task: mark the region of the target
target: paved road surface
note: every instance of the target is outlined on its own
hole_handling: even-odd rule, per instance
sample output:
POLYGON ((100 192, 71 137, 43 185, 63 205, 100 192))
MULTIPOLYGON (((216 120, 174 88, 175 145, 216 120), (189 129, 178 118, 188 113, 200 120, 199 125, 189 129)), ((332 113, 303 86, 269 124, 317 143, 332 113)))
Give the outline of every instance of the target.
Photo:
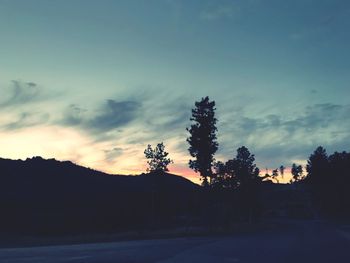
POLYGON ((348 233, 343 232, 336 228, 321 222, 313 221, 295 223, 278 231, 268 231, 252 234, 238 235, 230 237, 194 238, 183 238, 159 240, 130 241, 122 242, 74 245, 26 248, 0 249, 0 263, 7 263, 21 262, 32 263, 48 262, 53 263, 78 263, 110 263, 153 262, 166 263, 179 262, 183 263, 190 262, 198 262, 202 263, 211 262, 267 262, 271 263, 296 262, 300 263, 304 262, 313 263, 332 262, 337 263, 350 262, 350 242, 348 233))

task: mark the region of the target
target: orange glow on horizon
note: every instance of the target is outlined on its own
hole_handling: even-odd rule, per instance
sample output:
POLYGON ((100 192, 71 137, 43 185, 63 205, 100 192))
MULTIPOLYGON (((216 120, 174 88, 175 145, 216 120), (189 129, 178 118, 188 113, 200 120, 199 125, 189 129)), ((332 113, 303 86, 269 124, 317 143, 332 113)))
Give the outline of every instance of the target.
MULTIPOLYGON (((54 158, 61 161, 68 160, 80 165, 111 174, 132 175, 136 175, 147 172, 147 161, 144 156, 143 151, 145 146, 139 144, 135 145, 130 145, 125 143, 97 142, 92 140, 88 135, 73 129, 51 126, 45 127, 29 128, 14 132, 0 132, 0 157, 14 159, 23 159, 30 158, 34 156, 40 156, 44 158, 54 158), (117 146, 123 149, 123 153, 109 160, 106 156, 106 150, 115 148, 117 146)), ((186 178, 197 184, 201 184, 200 175, 188 167, 188 157, 181 152, 176 151, 176 145, 175 141, 170 141, 167 145, 170 156, 176 163, 169 165, 169 172, 186 178)), ((292 178, 290 166, 285 169, 284 176, 279 175, 278 179, 280 183, 289 183, 292 178)), ((292 160, 299 164, 303 162, 299 160, 292 160)), ((264 175, 266 171, 262 170, 260 175, 264 175)), ((272 169, 268 169, 268 173, 272 174, 272 169)))

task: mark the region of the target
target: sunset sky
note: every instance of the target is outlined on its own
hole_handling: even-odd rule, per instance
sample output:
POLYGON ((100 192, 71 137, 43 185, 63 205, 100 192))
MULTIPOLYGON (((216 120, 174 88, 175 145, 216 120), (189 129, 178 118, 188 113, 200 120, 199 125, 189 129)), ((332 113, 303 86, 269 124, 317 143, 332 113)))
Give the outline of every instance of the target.
POLYGON ((160 1, 63 0, 59 1, 39 0, 0 0, 0 157, 17 159, 38 156, 72 161, 85 166, 116 174, 136 174, 146 170, 143 152, 147 145, 163 141, 174 162, 169 171, 183 175, 194 176, 187 164, 189 159, 186 129, 194 102, 208 95, 217 105, 219 151, 215 158, 223 161, 234 156, 238 147, 245 144, 254 155, 261 170, 275 168, 281 165, 290 166, 294 162, 304 164, 310 153, 320 144, 330 151, 350 150, 350 1, 346 0, 248 0, 216 1, 166 0, 160 1))

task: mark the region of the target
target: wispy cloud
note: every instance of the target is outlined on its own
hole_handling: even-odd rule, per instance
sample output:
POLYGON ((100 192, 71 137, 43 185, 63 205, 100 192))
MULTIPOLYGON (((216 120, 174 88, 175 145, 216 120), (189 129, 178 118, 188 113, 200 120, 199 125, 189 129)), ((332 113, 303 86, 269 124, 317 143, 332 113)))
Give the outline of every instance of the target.
POLYGON ((237 147, 241 145, 245 145, 254 150, 258 159, 268 166, 273 166, 289 163, 293 160, 303 159, 307 158, 307 154, 311 152, 316 146, 321 145, 327 146, 333 149, 337 145, 343 145, 343 147, 350 147, 350 143, 347 141, 350 135, 350 105, 341 105, 329 103, 315 104, 301 109, 292 115, 269 114, 265 116, 258 117, 254 117, 243 115, 239 116, 235 116, 231 123, 223 125, 221 133, 226 134, 222 140, 221 155, 229 157, 234 154, 234 150, 232 146, 237 147), (231 132, 232 136, 227 136, 231 132))
POLYGON ((239 7, 235 5, 231 4, 232 5, 225 4, 227 5, 222 5, 212 6, 205 9, 201 11, 200 15, 200 19, 208 21, 212 21, 222 19, 229 19, 233 18, 235 14, 239 12, 239 7))
POLYGON ((51 116, 47 113, 40 113, 28 112, 24 112, 20 114, 19 115, 16 121, 10 122, 1 126, 3 130, 11 131, 35 126, 45 124, 47 123, 50 117, 51 116))
POLYGON ((54 92, 51 93, 43 88, 35 82, 26 82, 15 80, 14 79, 8 87, 0 87, 1 94, 0 101, 0 111, 1 115, 0 122, 0 129, 8 131, 12 131, 26 128, 46 124, 48 124, 52 115, 47 109, 47 105, 57 94, 54 92))
POLYGON ((40 101, 48 99, 49 95, 40 87, 36 83, 32 82, 24 82, 13 80, 11 86, 2 90, 3 98, 2 96, 3 101, 0 101, 0 108, 5 108, 18 106, 40 101))
POLYGON ((63 112, 63 117, 60 121, 60 125, 61 124, 65 126, 76 126, 81 124, 84 120, 84 113, 88 111, 87 110, 80 107, 79 105, 75 104, 70 104, 63 112))
POLYGON ((126 125, 137 117, 137 112, 141 105, 139 102, 133 101, 117 101, 112 99, 108 99, 100 111, 98 111, 96 116, 89 120, 85 125, 85 126, 89 128, 100 132, 107 131, 126 125))
POLYGON ((59 120, 59 124, 66 126, 75 127, 88 131, 94 134, 99 137, 104 135, 104 134, 126 125, 138 117, 138 112, 141 106, 141 102, 133 101, 117 101, 113 99, 109 99, 97 109, 93 110, 82 109, 79 105, 75 104, 71 104, 64 110, 63 114, 63 118, 59 120))
POLYGON ((105 156, 105 160, 108 162, 114 162, 115 159, 123 154, 124 150, 123 148, 115 147, 115 148, 108 150, 104 150, 105 156))

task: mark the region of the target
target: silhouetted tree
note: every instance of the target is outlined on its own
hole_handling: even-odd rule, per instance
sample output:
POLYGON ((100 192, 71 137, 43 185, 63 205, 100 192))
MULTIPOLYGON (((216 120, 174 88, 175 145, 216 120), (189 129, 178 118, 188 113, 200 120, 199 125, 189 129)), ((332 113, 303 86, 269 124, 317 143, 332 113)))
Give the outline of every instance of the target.
POLYGON ((345 217, 350 218, 350 196, 348 188, 350 184, 349 170, 350 164, 350 153, 345 152, 336 152, 328 157, 325 149, 320 145, 309 158, 307 168, 308 175, 305 181, 311 186, 312 192, 321 212, 328 216, 344 218, 345 217))
POLYGON ((190 155, 196 159, 189 160, 189 167, 195 171, 200 173, 200 175, 203 179, 203 185, 208 185, 211 181, 213 177, 213 173, 212 168, 215 160, 214 155, 218 148, 217 138, 216 134, 217 130, 216 124, 217 120, 215 117, 215 101, 210 101, 208 97, 204 97, 201 101, 195 103, 195 107, 192 111, 192 116, 190 120, 194 123, 186 130, 190 133, 190 137, 187 138, 187 142, 190 144, 189 151, 190 155), (210 181, 208 184, 208 177, 210 181))
POLYGON ((297 182, 301 180, 302 178, 303 180, 303 169, 301 165, 297 165, 294 163, 292 164, 291 173, 293 177, 293 180, 291 180, 291 184, 293 182, 297 182))
POLYGON ((227 161, 225 164, 221 162, 217 162, 215 165, 215 183, 220 183, 222 187, 235 189, 244 186, 251 184, 253 182, 260 181, 263 179, 259 175, 259 170, 254 163, 255 159, 254 155, 250 153, 248 149, 244 145, 243 147, 238 148, 236 157, 227 161))
POLYGON ((259 176, 259 169, 256 167, 254 155, 250 153, 248 149, 244 146, 238 148, 236 156, 225 163, 219 161, 214 164, 215 171, 211 186, 215 189, 221 189, 221 191, 216 191, 215 193, 219 194, 220 205, 223 205, 229 208, 226 212, 231 213, 231 215, 236 214, 236 218, 244 218, 250 222, 258 216, 259 206, 259 192, 261 183, 263 178, 259 176))
POLYGON ((280 174, 283 176, 285 167, 283 166, 278 167, 280 168, 273 169, 271 174, 269 174, 268 168, 265 168, 265 175, 261 176, 261 180, 266 180, 266 179, 272 182, 279 183, 279 178, 278 178, 280 174))
POLYGON ((249 185, 262 179, 259 176, 259 169, 254 162, 255 162, 255 158, 254 154, 251 154, 248 149, 244 146, 238 148, 236 157, 232 160, 228 161, 233 169, 239 185, 242 186, 249 185))
POLYGON ((259 201, 258 199, 259 189, 262 179, 259 175, 259 169, 254 162, 255 162, 255 156, 249 152, 248 148, 244 146, 238 148, 236 157, 232 160, 228 160, 228 166, 232 167, 232 169, 234 176, 234 180, 237 185, 238 192, 242 211, 246 211, 245 213, 247 217, 249 222, 251 222, 256 214, 258 210, 258 206, 259 201))
POLYGON ((272 169, 272 176, 271 174, 272 179, 276 181, 276 183, 279 183, 279 178, 278 180, 279 173, 278 172, 279 170, 278 169, 274 169, 273 171, 272 169))
POLYGON ((282 165, 279 167, 279 171, 282 178, 284 177, 284 173, 285 169, 284 165, 282 165))
POLYGON ((270 179, 271 179, 271 176, 268 171, 268 168, 265 168, 265 176, 264 174, 261 178, 261 180, 270 179))
POLYGON ((329 167, 328 158, 326 151, 322 146, 319 146, 309 158, 306 169, 308 174, 307 181, 315 185, 325 184, 327 180, 328 168, 329 167))
POLYGON ((146 171, 153 172, 163 172, 168 171, 168 170, 167 166, 174 161, 167 157, 169 153, 165 151, 165 147, 163 143, 163 142, 157 144, 157 146, 153 149, 151 145, 148 145, 144 152, 146 158, 151 160, 147 161, 147 162, 149 166, 146 171))
POLYGON ((305 180, 311 187, 314 199, 319 208, 323 212, 328 213, 329 209, 332 205, 333 202, 330 199, 333 191, 331 186, 333 182, 332 181, 332 177, 329 172, 329 162, 327 154, 325 149, 320 145, 310 156, 308 161, 307 168, 307 176, 305 180))
POLYGON ((272 169, 272 173, 271 175, 269 174, 267 168, 266 170, 266 174, 261 178, 265 179, 267 178, 274 182, 278 183, 280 182, 279 180, 279 176, 280 174, 283 179, 284 175, 285 168, 282 164, 280 167, 273 170, 272 169))
POLYGON ((212 186, 216 188, 229 188, 231 187, 230 180, 231 182, 230 174, 228 173, 226 164, 220 161, 216 162, 215 161, 214 168, 215 171, 214 176, 212 182, 212 186))
POLYGON ((346 216, 350 219, 350 190, 349 192, 350 178, 348 170, 350 166, 350 153, 344 152, 336 152, 329 156, 329 170, 330 172, 329 177, 329 181, 327 191, 327 196, 329 200, 330 212, 334 215, 342 217, 346 216))

